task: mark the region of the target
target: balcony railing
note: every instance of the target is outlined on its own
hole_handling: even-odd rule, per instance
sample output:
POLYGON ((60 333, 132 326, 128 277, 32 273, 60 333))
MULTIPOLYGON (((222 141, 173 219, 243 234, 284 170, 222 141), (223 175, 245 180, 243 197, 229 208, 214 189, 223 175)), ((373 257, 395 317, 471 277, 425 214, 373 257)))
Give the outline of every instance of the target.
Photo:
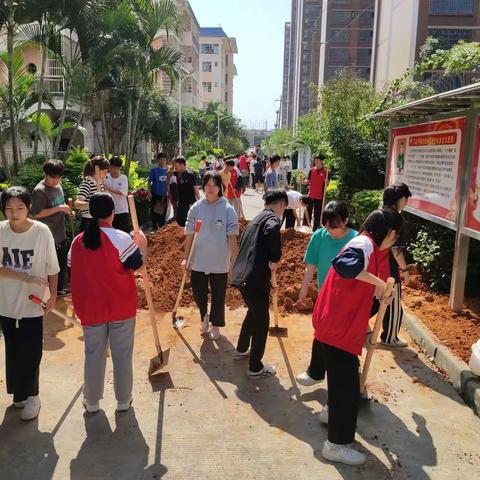
POLYGON ((64 82, 63 77, 59 77, 61 78, 46 78, 45 81, 45 86, 48 91, 53 95, 56 96, 63 96, 64 92, 64 82))

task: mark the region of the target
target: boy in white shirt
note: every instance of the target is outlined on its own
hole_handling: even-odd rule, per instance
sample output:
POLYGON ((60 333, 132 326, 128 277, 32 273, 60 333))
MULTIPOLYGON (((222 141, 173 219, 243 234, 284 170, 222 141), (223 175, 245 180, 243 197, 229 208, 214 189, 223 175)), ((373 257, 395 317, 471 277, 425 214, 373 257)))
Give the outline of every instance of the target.
POLYGON ((122 160, 119 156, 113 156, 110 160, 110 172, 103 181, 104 189, 110 193, 114 201, 115 207, 115 214, 113 222, 113 227, 130 234, 131 229, 127 199, 128 193, 128 179, 126 175, 121 174, 122 160))

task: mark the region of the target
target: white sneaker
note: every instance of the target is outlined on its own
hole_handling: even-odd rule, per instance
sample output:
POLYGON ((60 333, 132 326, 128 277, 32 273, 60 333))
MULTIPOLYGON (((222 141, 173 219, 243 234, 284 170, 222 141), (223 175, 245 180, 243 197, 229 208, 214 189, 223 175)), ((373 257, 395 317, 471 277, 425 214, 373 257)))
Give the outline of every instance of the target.
POLYGON ((235 350, 234 355, 234 360, 240 360, 244 358, 247 358, 250 354, 250 349, 249 349, 245 352, 241 352, 237 350, 235 350))
POLYGON ((220 338, 220 327, 214 326, 212 326, 210 330, 209 337, 212 340, 216 340, 220 338))
POLYGON ((272 376, 276 374, 276 369, 274 366, 270 365, 265 365, 261 371, 257 372, 253 372, 249 370, 247 374, 250 379, 259 379, 266 378, 272 376))
POLYGON ((84 398, 82 402, 83 406, 84 406, 87 413, 95 413, 99 411, 100 409, 99 403, 93 404, 88 404, 85 398, 84 398))
POLYGON ((327 440, 324 444, 324 446, 321 453, 323 458, 330 461, 342 463, 349 465, 356 466, 363 465, 366 460, 366 456, 354 449, 346 445, 339 445, 331 443, 327 440))
POLYGON ((407 345, 409 344, 405 341, 397 338, 397 339, 392 342, 386 342, 380 341, 381 345, 388 347, 395 348, 401 348, 409 346, 407 345))
POLYGON ((19 409, 20 409, 24 408, 27 402, 27 400, 23 400, 25 401, 18 402, 14 402, 13 404, 14 408, 19 409))
POLYGON ((117 402, 117 405, 116 412, 124 412, 129 410, 133 400, 132 396, 129 401, 125 403, 123 403, 117 402))
POLYGON ((40 411, 41 405, 40 399, 38 395, 34 396, 29 396, 26 401, 24 408, 21 414, 21 420, 30 420, 34 419, 38 416, 40 411))
POLYGON ((203 321, 201 323, 200 329, 200 333, 201 335, 205 335, 208 334, 210 326, 209 323, 209 316, 207 313, 204 317, 203 321))
POLYGON ((323 425, 328 425, 328 405, 327 405, 319 412, 318 416, 320 423, 325 424, 323 425))
POLYGON ((296 382, 303 386, 312 386, 316 384, 320 383, 324 380, 316 380, 310 377, 307 371, 306 371, 296 377, 296 382))

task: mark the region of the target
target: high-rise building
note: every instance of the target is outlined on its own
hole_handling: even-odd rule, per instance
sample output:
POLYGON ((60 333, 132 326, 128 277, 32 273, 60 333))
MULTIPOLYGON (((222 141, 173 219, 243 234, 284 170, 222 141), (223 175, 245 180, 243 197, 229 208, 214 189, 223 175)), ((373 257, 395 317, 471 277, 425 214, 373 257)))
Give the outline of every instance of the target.
MULTIPOLYGON (((402 76, 407 69, 412 69, 419 58, 419 51, 428 36, 444 40, 450 46, 461 40, 470 41, 480 41, 480 2, 473 0, 393 0, 388 2, 378 1, 378 9, 374 57, 372 64, 373 71, 372 80, 377 90, 383 89, 386 83, 402 76)), ((474 75, 465 75, 452 79, 452 84, 446 84, 444 89, 451 89, 472 81, 474 75)))
POLYGON ((288 126, 289 110, 288 112, 289 96, 290 65, 291 49, 290 51, 291 35, 291 23, 286 21, 284 31, 284 49, 283 72, 283 78, 282 93, 280 109, 280 128, 284 128, 288 126))
POLYGON ((236 39, 232 37, 228 37, 222 28, 218 27, 213 27, 203 28, 200 29, 200 94, 202 106, 206 106, 209 102, 220 102, 230 114, 233 110, 233 78, 238 74, 234 63, 234 55, 238 53, 236 39))

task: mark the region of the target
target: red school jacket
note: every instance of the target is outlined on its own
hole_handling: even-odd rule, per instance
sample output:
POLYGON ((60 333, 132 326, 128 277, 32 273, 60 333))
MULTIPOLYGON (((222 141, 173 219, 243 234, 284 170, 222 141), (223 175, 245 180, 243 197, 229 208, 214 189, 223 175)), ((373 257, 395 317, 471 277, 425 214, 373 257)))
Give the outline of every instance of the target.
POLYGON ((309 185, 309 189, 308 196, 313 199, 318 200, 322 200, 324 191, 326 175, 327 175, 327 169, 324 167, 319 170, 315 167, 312 167, 308 175, 309 185))
POLYGON ((355 279, 360 272, 365 269, 374 275, 378 275, 379 261, 379 249, 369 236, 362 234, 352 239, 332 262, 332 266, 323 285, 316 302, 313 314, 314 338, 321 342, 356 355, 361 355, 371 310, 375 286, 355 279))

